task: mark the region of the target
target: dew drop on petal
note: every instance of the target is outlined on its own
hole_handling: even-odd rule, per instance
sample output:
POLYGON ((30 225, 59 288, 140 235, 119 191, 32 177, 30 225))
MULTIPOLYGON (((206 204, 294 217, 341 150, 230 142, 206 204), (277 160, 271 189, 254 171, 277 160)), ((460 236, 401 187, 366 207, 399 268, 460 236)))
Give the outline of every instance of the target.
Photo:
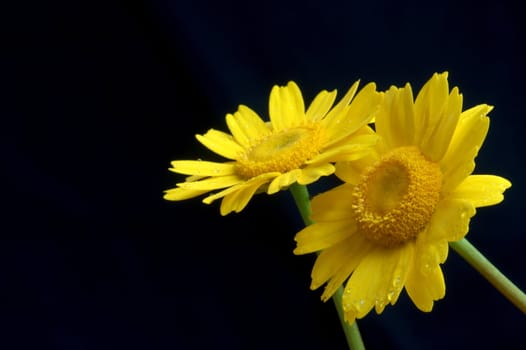
POLYGON ((365 305, 365 300, 362 299, 362 300, 357 301, 353 302, 354 310, 355 308, 356 312, 360 312, 363 307, 364 303, 365 305))
POLYGON ((429 262, 425 262, 421 267, 420 271, 421 271, 422 274, 426 276, 429 275, 432 270, 432 266, 429 262))
POLYGON ((393 280, 392 284, 395 288, 396 287, 400 286, 401 281, 401 277, 400 276, 396 276, 393 280))
POLYGON ((386 304, 384 299, 376 299, 375 304, 378 308, 382 309, 385 307, 385 303, 386 304))
POLYGON ((344 303, 343 305, 343 309, 345 312, 350 311, 351 307, 351 304, 349 303, 344 303))

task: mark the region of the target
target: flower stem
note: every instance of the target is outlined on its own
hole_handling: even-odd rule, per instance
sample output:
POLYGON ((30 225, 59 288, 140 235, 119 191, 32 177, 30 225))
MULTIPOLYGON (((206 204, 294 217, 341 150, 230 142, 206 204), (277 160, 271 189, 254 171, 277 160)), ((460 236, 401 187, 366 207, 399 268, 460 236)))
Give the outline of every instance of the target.
POLYGON ((310 196, 308 190, 306 186, 295 183, 288 188, 292 194, 298 209, 306 227, 314 222, 310 219, 311 215, 310 196))
POLYGON ((342 324, 348 345, 353 350, 366 350, 356 321, 356 319, 351 326, 345 320, 342 305, 343 288, 341 286, 336 292, 332 298, 335 304, 336 309, 338 313, 340 321, 342 324))
POLYGON ((488 260, 466 239, 463 239, 458 241, 449 243, 449 245, 497 289, 501 293, 511 302, 524 313, 526 313, 526 294, 523 292, 512 282, 505 276, 488 260))
MULTIPOLYGON (((348 345, 351 350, 361 350, 365 349, 358 326, 355 320, 352 325, 345 321, 342 303, 343 288, 341 286, 332 298, 334 302, 348 345)), ((302 217, 304 224, 307 226, 314 222, 310 219, 311 214, 310 197, 308 190, 306 186, 295 183, 289 189, 295 201, 297 207, 302 217)))

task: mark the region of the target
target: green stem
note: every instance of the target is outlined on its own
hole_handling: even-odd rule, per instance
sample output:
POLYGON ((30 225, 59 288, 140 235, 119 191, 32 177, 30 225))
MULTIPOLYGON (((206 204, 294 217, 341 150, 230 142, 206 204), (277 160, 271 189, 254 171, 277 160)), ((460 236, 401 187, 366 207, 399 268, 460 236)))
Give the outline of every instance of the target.
POLYGON ((524 313, 526 313, 526 294, 523 292, 512 282, 505 276, 488 260, 466 239, 463 239, 458 241, 449 243, 452 248, 460 255, 485 278, 501 293, 518 308, 524 313))
POLYGON ((356 319, 351 326, 345 320, 342 305, 343 288, 341 286, 336 292, 332 298, 339 316, 340 321, 344 330, 345 336, 350 349, 355 350, 365 350, 365 347, 357 324, 356 319))
POLYGON ((314 222, 310 219, 311 215, 310 196, 307 187, 304 185, 300 185, 295 183, 288 188, 292 194, 298 209, 306 227, 314 222))
MULTIPOLYGON (((341 286, 332 298, 334 302, 349 348, 353 350, 364 350, 365 347, 361 337, 356 320, 352 325, 345 321, 342 303, 343 288, 341 286)), ((311 224, 314 222, 310 219, 311 215, 310 197, 306 186, 295 183, 289 189, 292 194, 298 209, 306 226, 311 224)))

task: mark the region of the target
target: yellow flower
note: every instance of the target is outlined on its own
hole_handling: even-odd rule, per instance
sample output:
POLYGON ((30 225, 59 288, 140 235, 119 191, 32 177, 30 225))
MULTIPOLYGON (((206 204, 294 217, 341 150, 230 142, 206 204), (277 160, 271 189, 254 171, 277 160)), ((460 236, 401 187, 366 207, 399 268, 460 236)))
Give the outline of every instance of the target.
POLYGON ((447 73, 433 75, 424 86, 414 102, 410 84, 400 88, 392 87, 387 91, 381 108, 376 117, 376 132, 381 137, 373 153, 357 161, 336 163, 336 175, 346 183, 314 198, 312 202, 312 218, 315 223, 296 234, 297 247, 294 252, 300 254, 321 251, 313 267, 311 288, 316 289, 328 281, 321 299, 326 300, 346 281, 342 302, 346 320, 351 323, 357 318, 363 318, 373 307, 380 314, 388 303, 394 305, 404 287, 414 304, 422 311, 430 312, 434 301, 445 296, 445 284, 440 266, 447 258, 449 241, 457 241, 467 235, 470 218, 475 215, 475 208, 497 204, 503 200, 503 192, 512 185, 505 178, 489 175, 471 175, 475 166, 474 159, 488 131, 490 106, 482 104, 462 112, 462 97, 456 87, 449 91, 447 73))
POLYGON ((214 190, 223 189, 205 198, 203 202, 207 204, 223 197, 220 209, 222 215, 241 211, 257 191, 265 191, 270 195, 295 183, 308 184, 335 172, 333 162, 346 159, 351 160, 364 156, 378 139, 370 133, 367 124, 378 110, 382 97, 373 83, 366 85, 355 97, 358 87, 358 82, 354 83, 345 96, 331 109, 336 96, 336 91, 321 91, 314 99, 306 111, 302 95, 297 85, 290 81, 286 87, 274 86, 270 93, 269 106, 270 122, 264 122, 251 108, 241 105, 234 114, 227 114, 226 121, 232 135, 212 129, 203 135, 196 135, 198 141, 214 152, 230 160, 224 163, 196 160, 173 161, 171 171, 191 176, 175 188, 166 191, 164 198, 173 201, 189 199, 214 190))

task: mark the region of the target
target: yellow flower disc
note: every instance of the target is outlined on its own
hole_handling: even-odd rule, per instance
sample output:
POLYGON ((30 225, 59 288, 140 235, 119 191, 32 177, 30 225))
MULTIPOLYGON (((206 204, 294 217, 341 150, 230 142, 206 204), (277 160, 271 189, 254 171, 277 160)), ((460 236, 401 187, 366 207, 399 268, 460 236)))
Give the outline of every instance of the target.
POLYGON ((251 178, 269 172, 277 172, 284 173, 294 169, 301 168, 305 162, 318 154, 323 143, 321 129, 315 124, 291 128, 273 133, 255 142, 253 146, 248 149, 246 153, 237 160, 236 169, 236 173, 246 178, 251 178))
POLYGON ((442 183, 442 174, 438 163, 428 161, 415 146, 396 148, 386 154, 374 165, 367 169, 360 184, 356 186, 353 193, 354 201, 353 210, 359 226, 367 239, 382 246, 392 246, 400 244, 415 238, 423 230, 430 219, 439 200, 442 183))

